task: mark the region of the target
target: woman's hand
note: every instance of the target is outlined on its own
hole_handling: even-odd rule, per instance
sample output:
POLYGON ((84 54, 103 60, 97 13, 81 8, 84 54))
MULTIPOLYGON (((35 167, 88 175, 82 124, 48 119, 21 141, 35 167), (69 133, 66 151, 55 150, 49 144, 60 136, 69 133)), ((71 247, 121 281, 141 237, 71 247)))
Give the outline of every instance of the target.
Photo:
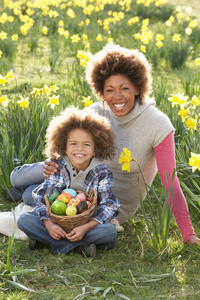
POLYGON ((51 160, 57 159, 56 158, 55 156, 53 157, 49 158, 51 159, 47 159, 44 161, 43 168, 43 175, 46 179, 47 177, 48 179, 49 175, 54 175, 57 171, 58 166, 59 168, 58 164, 57 164, 51 160))
POLYGON ((189 244, 194 244, 192 245, 199 244, 200 243, 200 239, 195 236, 195 237, 190 238, 187 242, 189 244))
POLYGON ((62 238, 66 238, 67 236, 66 232, 58 225, 53 222, 54 221, 48 220, 47 219, 43 221, 45 226, 47 229, 51 237, 56 240, 60 240, 62 238))

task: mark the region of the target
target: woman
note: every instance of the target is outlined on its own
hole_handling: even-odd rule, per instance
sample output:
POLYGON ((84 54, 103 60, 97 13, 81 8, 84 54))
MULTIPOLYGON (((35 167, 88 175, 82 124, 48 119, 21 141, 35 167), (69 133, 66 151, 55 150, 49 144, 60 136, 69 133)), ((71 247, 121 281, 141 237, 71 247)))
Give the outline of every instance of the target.
MULTIPOLYGON (((109 119, 116 138, 115 142, 117 151, 114 159, 105 161, 105 163, 113 173, 114 179, 113 193, 117 196, 120 202, 119 214, 116 219, 121 225, 133 216, 139 207, 139 193, 138 176, 143 196, 145 198, 145 187, 141 177, 140 171, 136 163, 131 162, 130 173, 122 170, 118 162, 121 153, 124 147, 131 151, 133 157, 140 165, 147 184, 151 184, 158 170, 161 180, 165 186, 170 186, 172 176, 175 166, 175 157, 173 133, 174 129, 170 121, 167 116, 155 107, 155 102, 148 98, 151 91, 152 78, 151 75, 151 67, 144 55, 136 50, 129 50, 114 44, 108 44, 99 52, 92 57, 86 70, 86 79, 93 91, 95 95, 101 102, 93 104, 90 108, 109 119), (164 181, 164 173, 167 173, 168 183, 164 181)), ((173 213, 182 236, 184 243, 188 243, 195 244, 200 242, 193 230, 186 201, 180 187, 177 175, 174 176, 173 185, 173 213)), ((42 171, 42 164, 30 165, 14 170, 11 176, 12 185, 18 188, 23 188, 43 180, 42 171), (30 178, 26 178, 29 173, 30 178)), ((46 160, 44 166, 44 177, 55 173, 57 165, 49 160, 46 160)), ((32 187, 28 187, 23 195, 24 199, 29 195, 32 187)), ((170 197, 168 205, 172 205, 172 199, 170 197)))

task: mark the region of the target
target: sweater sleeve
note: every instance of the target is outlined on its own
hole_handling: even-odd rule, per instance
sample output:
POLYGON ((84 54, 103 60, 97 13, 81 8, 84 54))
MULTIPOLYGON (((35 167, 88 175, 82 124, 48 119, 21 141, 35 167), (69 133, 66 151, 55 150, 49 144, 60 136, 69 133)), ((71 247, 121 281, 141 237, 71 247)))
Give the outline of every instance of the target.
MULTIPOLYGON (((173 214, 182 236, 184 244, 191 238, 195 236, 195 235, 190 219, 190 215, 188 209, 187 203, 180 186, 179 181, 176 173, 173 182, 173 214)), ((173 172, 176 167, 175 156, 174 143, 173 132, 171 132, 158 146, 154 148, 157 164, 159 174, 162 182, 166 188, 167 183, 164 179, 164 171, 167 175, 168 181, 168 191, 171 184, 171 179, 173 172)), ((169 203, 170 207, 172 203, 172 198, 170 194, 169 203)))

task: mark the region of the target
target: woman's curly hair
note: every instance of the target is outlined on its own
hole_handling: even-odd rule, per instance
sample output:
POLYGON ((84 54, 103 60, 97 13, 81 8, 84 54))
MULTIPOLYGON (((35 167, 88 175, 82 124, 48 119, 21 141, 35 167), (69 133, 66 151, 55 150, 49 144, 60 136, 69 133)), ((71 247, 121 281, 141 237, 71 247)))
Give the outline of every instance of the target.
POLYGON ((66 145, 69 134, 72 130, 78 129, 82 129, 89 133, 92 137, 94 142, 94 149, 95 157, 101 159, 108 159, 113 157, 115 152, 114 139, 114 133, 110 128, 110 124, 107 118, 99 115, 98 113, 91 109, 86 109, 80 110, 76 108, 72 107, 68 107, 57 116, 52 119, 47 129, 46 136, 46 146, 44 150, 44 154, 50 157, 55 154, 62 156, 66 155, 66 145))
POLYGON ((151 88, 152 83, 151 66, 144 55, 144 54, 135 49, 131 50, 112 43, 109 43, 99 52, 92 56, 92 54, 85 72, 86 80, 89 84, 95 95, 99 100, 104 101, 103 97, 104 83, 111 75, 116 75, 121 74, 125 76, 133 83, 135 87, 139 89, 139 94, 135 99, 139 101, 140 105, 144 99, 145 101, 145 96, 148 96, 151 92, 152 86, 151 88))

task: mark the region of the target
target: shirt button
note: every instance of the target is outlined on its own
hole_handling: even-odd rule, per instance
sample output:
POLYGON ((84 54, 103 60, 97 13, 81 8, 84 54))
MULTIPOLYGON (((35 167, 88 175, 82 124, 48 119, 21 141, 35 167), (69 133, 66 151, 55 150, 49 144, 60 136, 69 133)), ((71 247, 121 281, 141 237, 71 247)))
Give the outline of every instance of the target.
POLYGON ((73 170, 75 170, 74 166, 72 169, 73 170))
POLYGON ((75 175, 77 174, 73 174, 73 177, 77 176, 75 175))

